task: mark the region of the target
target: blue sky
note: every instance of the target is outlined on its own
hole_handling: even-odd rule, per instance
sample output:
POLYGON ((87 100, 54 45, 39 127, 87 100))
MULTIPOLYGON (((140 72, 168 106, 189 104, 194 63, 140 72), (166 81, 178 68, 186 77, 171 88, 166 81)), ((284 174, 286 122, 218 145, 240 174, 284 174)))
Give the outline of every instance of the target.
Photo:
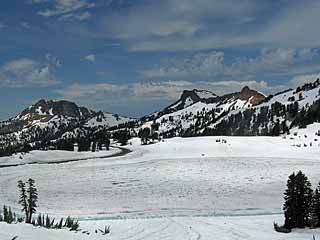
POLYGON ((268 94, 314 80, 318 75, 320 68, 320 32, 318 25, 320 2, 315 0, 242 0, 116 0, 2 0, 0 11, 0 120, 13 116, 27 106, 41 98, 50 99, 67 99, 89 107, 136 117, 159 109, 177 99, 184 89, 202 88, 211 90, 217 94, 238 91, 246 85, 268 94))

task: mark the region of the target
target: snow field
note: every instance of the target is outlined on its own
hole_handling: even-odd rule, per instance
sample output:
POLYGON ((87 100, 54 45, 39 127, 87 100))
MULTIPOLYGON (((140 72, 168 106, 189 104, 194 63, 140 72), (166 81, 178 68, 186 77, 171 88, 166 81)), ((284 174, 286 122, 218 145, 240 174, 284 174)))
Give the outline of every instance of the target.
POLYGON ((17 224, 11 225, 0 223, 0 239, 11 239, 15 236, 22 240, 88 240, 103 240, 107 239, 118 240, 208 240, 216 239, 223 240, 282 240, 311 240, 314 234, 317 240, 320 236, 320 230, 301 229, 295 230, 289 234, 276 233, 273 229, 273 221, 279 222, 283 221, 282 216, 275 215, 269 216, 256 216, 234 217, 193 217, 146 219, 86 221, 80 223, 82 230, 91 233, 88 235, 80 232, 76 233, 65 230, 49 230, 42 228, 37 228, 23 224, 17 224), (105 237, 100 233, 95 233, 95 229, 103 229, 107 225, 111 225, 111 233, 105 237))
MULTIPOLYGON (((174 239, 178 240, 193 239, 254 239, 293 240, 312 239, 312 233, 319 237, 319 230, 297 230, 287 235, 274 232, 272 222, 283 223, 282 211, 283 195, 288 175, 295 171, 302 170, 310 179, 314 188, 320 180, 320 163, 319 159, 320 147, 294 147, 292 143, 301 136, 310 135, 319 129, 317 125, 304 130, 299 129, 296 136, 278 137, 208 137, 168 139, 156 144, 141 146, 139 139, 133 139, 128 147, 134 152, 122 157, 98 159, 60 164, 36 164, 0 169, 0 203, 12 206, 15 211, 19 211, 16 182, 21 179, 25 180, 31 177, 35 179, 39 192, 39 212, 48 214, 55 217, 71 215, 80 219, 82 229, 89 231, 90 235, 85 234, 35 228, 21 224, 13 225, 0 224, 0 239, 10 239, 16 235, 25 240, 44 239, 53 240, 76 239, 106 239, 106 236, 95 234, 95 229, 110 225, 112 232, 107 238, 116 240, 159 239, 174 239)), ((53 160, 61 153, 55 152, 42 152, 41 159, 53 160)), ((38 152, 30 152, 30 162, 33 156, 39 157, 38 152)))

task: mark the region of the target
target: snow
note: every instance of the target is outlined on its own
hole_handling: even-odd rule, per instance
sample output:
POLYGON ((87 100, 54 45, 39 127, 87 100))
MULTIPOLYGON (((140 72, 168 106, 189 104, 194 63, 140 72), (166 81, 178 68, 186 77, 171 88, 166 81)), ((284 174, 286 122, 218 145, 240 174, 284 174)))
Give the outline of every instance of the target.
POLYGON ((101 119, 96 119, 99 117, 94 117, 87 121, 87 122, 85 125, 85 126, 90 127, 97 127, 102 126, 111 127, 128 122, 128 121, 132 120, 132 119, 125 117, 120 116, 112 114, 113 113, 102 113, 102 115, 100 115, 101 119))
POLYGON ((225 240, 232 240, 236 239, 243 240, 282 240, 286 239, 295 240, 312 240, 313 234, 318 240, 320 235, 320 230, 314 230, 304 229, 294 230, 289 234, 278 233, 273 230, 273 221, 282 222, 282 216, 276 215, 268 216, 222 217, 200 217, 188 218, 184 217, 148 219, 107 220, 93 221, 84 221, 80 222, 81 231, 88 231, 90 235, 85 234, 81 232, 76 233, 65 230, 50 230, 43 228, 38 228, 23 224, 15 224, 11 225, 0 223, 0 239, 11 239, 15 236, 18 236, 18 240, 36 240, 40 239, 53 240, 67 240, 71 239, 78 240, 90 239, 97 240, 104 239, 122 240, 126 239, 135 240, 173 240, 198 239, 209 240, 214 239, 225 240), (112 232, 104 237, 99 231, 95 234, 95 229, 102 229, 109 224, 112 232))
POLYGON ((209 91, 205 90, 195 90, 195 93, 202 99, 214 98, 218 96, 213 93, 209 91))
POLYGON ((185 101, 184 108, 185 108, 193 104, 195 102, 189 97, 187 97, 185 101))
POLYGON ((258 106, 260 107, 267 106, 271 106, 274 102, 279 102, 286 105, 294 103, 294 102, 288 100, 290 96, 291 97, 294 97, 295 101, 298 101, 299 105, 299 108, 305 107, 308 105, 310 106, 314 101, 318 100, 320 96, 319 93, 319 87, 310 90, 302 91, 296 93, 296 90, 292 90, 275 96, 269 101, 258 106), (302 99, 298 98, 301 93, 302 95, 302 99))
MULTIPOLYGON (((160 132, 166 132, 175 128, 180 125, 182 129, 186 129, 196 122, 196 118, 194 118, 198 112, 202 112, 204 108, 205 112, 207 112, 213 109, 220 109, 219 113, 215 112, 215 118, 222 114, 230 111, 229 115, 230 114, 234 114, 241 109, 245 110, 251 106, 250 99, 249 101, 232 98, 228 99, 226 102, 214 103, 210 103, 208 104, 201 101, 194 103, 191 99, 187 98, 184 108, 181 110, 170 113, 162 116, 155 121, 161 124, 159 128, 160 132), (173 122, 169 120, 170 117, 173 118, 173 122), (187 120, 186 116, 190 116, 187 120), (164 122, 162 121, 167 120, 164 122)), ((213 127, 215 124, 210 126, 213 127)))
POLYGON ((309 125, 305 128, 300 128, 296 127, 292 129, 291 130, 291 136, 292 134, 294 137, 295 133, 298 137, 305 136, 303 137, 307 136, 307 138, 314 138, 312 139, 318 138, 318 135, 316 134, 320 133, 320 123, 314 123, 309 125))
POLYGON ((178 107, 182 102, 183 101, 178 101, 178 102, 170 107, 170 109, 174 109, 178 107))
MULTIPOLYGON (((222 121, 229 118, 231 114, 236 114, 240 112, 243 112, 249 108, 253 108, 256 109, 256 113, 260 112, 262 107, 271 107, 276 102, 286 105, 293 104, 296 100, 299 105, 299 109, 311 107, 310 106, 320 98, 319 90, 319 86, 313 89, 308 89, 297 92, 295 90, 291 90, 275 95, 268 101, 254 106, 251 104, 253 97, 251 97, 248 101, 239 99, 233 96, 226 100, 214 103, 197 102, 192 104, 186 102, 184 109, 166 114, 157 119, 156 122, 160 123, 159 132, 167 132, 174 129, 188 129, 190 126, 195 124, 196 120, 195 116, 204 109, 204 113, 215 109, 215 118, 219 118, 222 114, 226 114, 217 121, 208 125, 204 125, 205 127, 212 128, 216 126, 222 121), (291 101, 293 97, 295 99, 291 101)), ((201 97, 206 98, 214 97, 214 94, 206 91, 196 91, 197 95, 205 94, 201 97)), ((172 108, 182 103, 180 101, 176 104, 172 108)), ((273 123, 269 122, 271 126, 273 123)), ((202 132, 204 129, 198 131, 202 132)), ((282 118, 278 120, 283 120, 282 118)))
MULTIPOLYGON (((133 152, 123 157, 94 159, 84 161, 50 165, 44 164, 27 165, 0 169, 0 205, 5 204, 13 207, 16 212, 20 209, 17 203, 18 192, 16 184, 19 179, 27 180, 30 176, 35 179, 39 190, 39 211, 54 216, 75 216, 81 220, 81 227, 93 233, 88 236, 84 234, 50 230, 50 237, 44 237, 48 232, 44 229, 35 229, 29 226, 0 224, 0 239, 6 239, 19 232, 25 233, 20 239, 105 239, 107 236, 95 236, 94 228, 112 225, 110 239, 210 239, 215 238, 222 239, 312 239, 313 230, 300 230, 287 235, 274 232, 272 222, 283 223, 282 215, 283 193, 285 189, 287 177, 294 171, 302 170, 310 179, 315 188, 320 179, 320 163, 319 159, 320 147, 293 147, 293 140, 288 137, 215 137, 175 138, 162 141, 151 145, 141 146, 139 139, 132 139, 129 147, 133 152)), ((319 125, 304 129, 311 134, 319 125)), ((51 152, 43 152, 43 159, 50 158, 51 152)))
POLYGON ((161 117, 156 120, 157 123, 161 123, 159 128, 160 132, 165 132, 172 129, 177 127, 177 122, 181 122, 181 124, 183 129, 191 127, 190 126, 190 125, 195 123, 196 119, 192 118, 194 117, 189 118, 189 120, 183 120, 182 118, 183 116, 192 114, 193 115, 197 115, 197 112, 201 112, 204 107, 207 111, 212 109, 216 107, 218 105, 215 103, 211 104, 207 104, 202 102, 198 102, 190 106, 181 110, 171 113, 165 115, 161 117), (175 120, 172 122, 170 122, 169 119, 171 117, 175 120), (166 123, 162 123, 163 120, 167 120, 166 123))
POLYGON ((57 150, 42 151, 38 150, 32 151, 28 153, 22 154, 24 153, 20 153, 7 157, 0 157, 0 167, 2 166, 20 164, 40 163, 58 163, 64 161, 79 159, 93 158, 100 157, 104 157, 112 155, 120 152, 121 150, 117 148, 113 148, 111 147, 109 151, 104 150, 95 152, 76 152, 57 150))

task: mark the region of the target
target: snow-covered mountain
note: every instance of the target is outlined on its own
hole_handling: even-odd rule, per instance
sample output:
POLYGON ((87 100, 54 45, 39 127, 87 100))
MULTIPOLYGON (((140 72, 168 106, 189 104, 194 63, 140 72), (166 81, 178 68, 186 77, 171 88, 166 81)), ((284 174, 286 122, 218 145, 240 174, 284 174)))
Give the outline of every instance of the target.
POLYGON ((86 127, 107 127, 107 128, 116 126, 120 124, 123 124, 133 119, 127 118, 129 117, 124 117, 117 114, 111 114, 113 113, 99 111, 94 114, 87 120, 86 121, 84 125, 86 127))
POLYGON ((67 138, 80 136, 101 129, 107 129, 132 120, 132 119, 114 114, 99 111, 97 112, 85 107, 81 107, 74 103, 69 101, 61 100, 56 101, 52 100, 47 100, 41 99, 41 100, 30 106, 14 117, 6 121, 0 122, 0 143, 15 144, 20 144, 26 142, 30 143, 35 142, 41 142, 61 138, 67 138))
POLYGON ((195 89, 191 90, 184 90, 179 100, 174 103, 166 108, 165 109, 165 110, 170 111, 175 111, 180 110, 192 105, 193 104, 202 100, 209 99, 213 99, 217 97, 217 95, 209 91, 205 90, 199 90, 195 89))
POLYGON ((151 121, 157 123, 159 127, 159 131, 166 136, 172 136, 183 135, 183 132, 199 124, 199 121, 212 122, 220 116, 223 116, 233 110, 250 108, 257 105, 266 99, 264 95, 245 86, 240 92, 233 93, 222 96, 219 96, 207 90, 199 90, 195 89, 191 90, 184 90, 179 100, 160 111, 148 116, 141 118, 143 122, 151 121))
POLYGON ((128 129, 135 137, 142 126, 155 126, 158 133, 163 137, 217 135, 237 135, 241 136, 276 135, 287 133, 294 127, 302 127, 320 121, 320 79, 305 85, 267 96, 246 86, 239 92, 219 96, 210 91, 193 89, 183 91, 180 98, 175 102, 159 111, 136 120, 105 112, 92 110, 84 107, 80 107, 70 101, 51 101, 41 100, 27 108, 15 117, 8 120, 0 122, 0 144, 15 144, 51 141, 55 139, 67 138, 88 137, 91 133, 101 130, 108 130, 113 132, 124 128, 128 129))
POLYGON ((315 82, 306 84, 295 89, 290 89, 267 97, 263 94, 249 88, 245 87, 239 92, 229 94, 222 96, 218 96, 210 92, 198 90, 184 91, 178 101, 160 111, 142 118, 143 122, 148 122, 156 123, 159 133, 165 137, 182 136, 215 135, 277 135, 289 132, 290 129, 296 126, 302 127, 307 124, 320 120, 320 111, 319 78, 315 82))

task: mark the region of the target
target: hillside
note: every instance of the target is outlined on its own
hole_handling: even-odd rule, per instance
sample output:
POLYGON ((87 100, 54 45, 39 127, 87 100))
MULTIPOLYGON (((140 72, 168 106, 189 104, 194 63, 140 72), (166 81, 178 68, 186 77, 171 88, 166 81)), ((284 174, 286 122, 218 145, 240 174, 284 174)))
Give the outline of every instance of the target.
POLYGON ((151 122, 156 123, 159 133, 165 137, 184 136, 217 135, 259 136, 260 135, 266 136, 270 135, 275 136, 288 132, 292 127, 303 127, 316 121, 320 120, 319 111, 320 106, 319 97, 319 78, 315 82, 306 84, 295 89, 290 89, 267 97, 260 93, 245 86, 240 92, 219 96, 213 94, 206 99, 197 95, 198 90, 184 91, 179 100, 172 105, 158 112, 143 118, 143 122, 151 122))
POLYGON ((73 138, 81 136, 87 136, 92 133, 99 130, 104 130, 127 122, 133 119, 113 114, 100 111, 97 112, 87 108, 79 106, 72 102, 63 100, 56 101, 43 99, 25 109, 18 115, 6 121, 0 122, 0 143, 4 146, 12 146, 27 143, 45 142, 62 138, 73 138))
POLYGON ((87 138, 99 130, 114 132, 125 129, 130 131, 131 136, 138 136, 142 125, 154 126, 157 133, 164 138, 179 136, 214 136, 218 135, 233 136, 276 136, 289 133, 293 127, 304 127, 320 120, 320 94, 320 81, 318 79, 311 83, 268 96, 245 86, 241 91, 220 96, 207 90, 200 90, 196 89, 183 91, 180 98, 175 102, 157 112, 143 117, 139 120, 129 118, 106 112, 92 110, 85 107, 80 107, 75 103, 63 100, 58 101, 48 100, 40 100, 9 120, 0 122, 0 143, 4 146, 14 146, 26 143, 37 144, 60 139, 75 139, 81 137, 87 138))

